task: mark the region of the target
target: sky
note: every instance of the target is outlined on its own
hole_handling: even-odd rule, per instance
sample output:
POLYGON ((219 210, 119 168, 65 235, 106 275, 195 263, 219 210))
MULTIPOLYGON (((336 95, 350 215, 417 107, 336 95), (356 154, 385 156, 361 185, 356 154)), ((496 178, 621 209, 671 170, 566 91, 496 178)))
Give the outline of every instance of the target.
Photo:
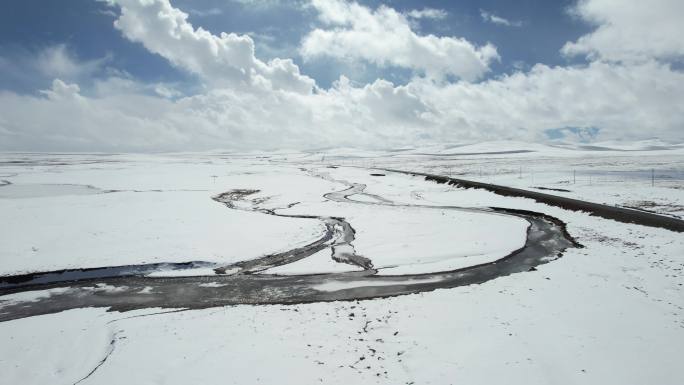
POLYGON ((331 0, 91 0, 53 1, 0 1, 0 151, 157 151, 308 149, 336 147, 391 148, 437 143, 465 143, 494 140, 595 142, 609 140, 628 141, 654 139, 671 142, 684 142, 684 28, 679 17, 684 14, 684 2, 679 0, 627 1, 619 0, 353 1, 331 0))

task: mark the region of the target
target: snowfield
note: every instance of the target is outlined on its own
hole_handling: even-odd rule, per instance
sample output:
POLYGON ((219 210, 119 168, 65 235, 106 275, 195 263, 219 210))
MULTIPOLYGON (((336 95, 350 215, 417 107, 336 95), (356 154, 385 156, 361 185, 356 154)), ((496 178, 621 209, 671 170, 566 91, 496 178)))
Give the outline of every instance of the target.
MULTIPOLYGON (((234 305, 196 310, 153 308, 118 312, 101 307, 81 308, 0 322, 0 370, 3 384, 232 384, 386 383, 391 384, 518 384, 681 384, 679 369, 684 349, 684 235, 670 230, 618 222, 517 197, 507 197, 478 189, 463 189, 388 170, 395 169, 432 173, 540 191, 605 204, 633 207, 675 217, 684 216, 684 146, 652 142, 582 146, 563 144, 549 146, 510 142, 499 142, 390 151, 357 151, 338 149, 315 152, 170 154, 158 155, 100 154, 4 154, 0 155, 0 220, 2 224, 0 276, 44 271, 170 262, 204 261, 228 265, 304 247, 330 230, 318 217, 343 218, 354 229, 354 239, 332 251, 330 241, 309 257, 256 272, 254 280, 274 274, 288 277, 332 273, 366 274, 369 269, 332 259, 336 254, 368 257, 379 276, 414 275, 402 284, 439 282, 429 274, 494 262, 523 247, 530 224, 521 218, 487 210, 488 206, 533 211, 560 219, 582 248, 567 248, 561 257, 524 272, 498 277, 482 283, 379 299, 282 305, 234 305), (230 190, 251 191, 226 205, 211 198, 230 190)), ((58 287, 0 294, 0 318, 13 306, 32 303, 69 292, 70 288, 58 287)), ((389 283, 360 279, 326 281, 315 287, 321 292, 362 288, 371 291, 389 283)), ((221 288, 211 267, 191 270, 158 271, 149 276, 202 275, 204 288, 221 288)), ((125 288, 94 281, 88 291, 113 294, 125 288)), ((240 274, 237 267, 226 274, 240 274)))
MULTIPOLYGON (((224 183, 231 186, 250 185, 256 177, 249 169, 238 175, 231 175, 231 167, 202 164, 188 164, 184 159, 154 158, 133 159, 122 158, 108 164, 81 164, 80 157, 73 157, 70 164, 55 167, 36 161, 28 171, 6 167, 21 172, 10 180, 12 184, 0 188, 13 190, 0 193, 0 210, 3 214, 3 245, 0 249, 0 274, 71 268, 124 265, 140 263, 202 261, 232 262, 282 250, 306 243, 324 230, 321 224, 314 220, 268 217, 255 213, 226 209, 209 197, 223 191, 220 186, 224 183), (32 186, 43 186, 38 193, 18 194, 32 186), (84 194, 74 186, 87 186, 98 193, 84 194)), ((272 170, 261 169, 261 178, 275 183, 272 170)))

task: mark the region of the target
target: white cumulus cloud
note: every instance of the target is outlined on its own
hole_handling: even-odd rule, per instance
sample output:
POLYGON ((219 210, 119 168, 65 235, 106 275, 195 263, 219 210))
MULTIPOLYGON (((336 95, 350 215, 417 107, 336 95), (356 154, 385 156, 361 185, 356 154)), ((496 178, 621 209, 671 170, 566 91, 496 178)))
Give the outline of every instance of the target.
POLYGON ((188 20, 188 15, 170 4, 168 0, 112 0, 121 7, 121 14, 114 24, 129 40, 142 43, 149 51, 161 55, 175 65, 200 76, 210 88, 223 86, 240 87, 260 86, 276 90, 289 90, 304 93, 311 92, 314 85, 314 80, 299 73, 299 69, 292 60, 276 58, 266 63, 256 58, 254 54, 254 42, 249 36, 230 33, 221 33, 218 37, 200 27, 196 29, 188 20))
POLYGON ((429 8, 424 8, 419 10, 417 9, 411 10, 405 14, 407 16, 416 19, 442 19, 447 18, 448 14, 445 10, 441 9, 429 8))
MULTIPOLYGON (((372 10, 352 2, 318 1, 320 18, 329 28, 321 31, 347 37, 355 42, 343 48, 367 45, 381 49, 380 54, 357 53, 355 58, 439 73, 433 77, 416 77, 402 86, 379 78, 367 84, 354 84, 343 75, 328 90, 319 87, 290 60, 280 59, 265 63, 254 56, 254 43, 249 37, 232 34, 214 34, 189 24, 186 15, 165 0, 120 0, 121 13, 115 25, 127 39, 138 42, 183 70, 196 74, 206 86, 192 95, 179 93, 172 84, 148 84, 120 72, 83 83, 57 75, 48 88, 30 95, 0 90, 0 149, 17 150, 153 151, 168 150, 311 148, 330 146, 389 147, 425 142, 499 139, 544 140, 546 130, 568 127, 598 127, 596 140, 635 139, 657 136, 665 139, 684 140, 684 73, 667 60, 677 48, 660 49, 627 47, 623 52, 614 47, 607 51, 592 42, 593 55, 586 64, 563 66, 532 65, 530 69, 475 82, 461 80, 452 82, 434 79, 453 69, 445 68, 457 55, 446 59, 431 50, 421 46, 431 39, 451 42, 458 39, 416 35, 409 27, 405 16, 387 6, 372 10), (410 49, 384 35, 396 28, 400 42, 408 38, 410 49), (433 64, 412 56, 416 51, 436 60, 433 64), (391 48, 385 51, 376 38, 391 48), (608 60, 626 56, 631 60, 608 60), (394 52, 396 58, 381 58, 394 52)), ((67 54, 68 63, 57 67, 55 74, 87 73, 88 63, 67 54)), ((593 41, 593 36, 604 28, 619 31, 621 24, 605 20, 591 33, 570 45, 593 41)), ((642 5, 630 2, 614 8, 613 13, 632 14, 642 5)), ((592 0, 578 5, 591 8, 608 0, 592 0)), ((55 56, 39 51, 34 62, 55 56)), ((0 67, 9 60, 0 56, 0 67)))
POLYGON ((490 12, 484 10, 480 10, 480 15, 483 21, 499 25, 507 26, 512 27, 522 27, 522 22, 520 21, 510 20, 496 15, 490 12))
POLYGON ((320 20, 326 27, 314 29, 304 37, 300 49, 302 56, 309 60, 324 56, 345 60, 362 60, 381 66, 393 66, 411 69, 423 73, 430 78, 443 79, 447 76, 452 76, 466 80, 477 80, 489 70, 489 63, 499 58, 496 47, 490 44, 478 47, 465 39, 456 37, 440 37, 433 35, 419 35, 413 31, 407 17, 394 9, 386 6, 381 6, 374 10, 354 2, 346 2, 339 0, 313 0, 311 4, 318 11, 320 20))
POLYGON ((54 100, 67 99, 79 98, 80 87, 76 84, 72 84, 66 83, 60 79, 54 79, 52 85, 51 89, 41 90, 40 92, 48 97, 48 99, 54 100))
POLYGON ((561 51, 567 55, 585 55, 593 59, 620 61, 648 60, 653 58, 662 59, 684 58, 684 40, 682 36, 684 27, 684 1, 676 0, 625 1, 619 0, 580 0, 572 10, 573 14, 596 26, 596 30, 574 42, 567 42, 561 51))

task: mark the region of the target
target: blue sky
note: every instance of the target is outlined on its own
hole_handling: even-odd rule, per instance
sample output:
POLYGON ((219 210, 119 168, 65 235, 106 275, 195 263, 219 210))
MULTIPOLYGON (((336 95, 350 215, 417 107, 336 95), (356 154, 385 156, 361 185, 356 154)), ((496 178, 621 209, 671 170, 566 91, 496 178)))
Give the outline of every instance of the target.
MULTIPOLYGON (((470 1, 363 1, 362 3, 374 8, 382 4, 404 11, 428 8, 444 10, 448 13, 444 19, 419 21, 417 26, 423 34, 459 36, 478 44, 493 43, 498 50, 502 60, 493 62, 486 78, 530 67, 536 63, 561 66, 578 60, 564 57, 558 52, 564 43, 578 38, 593 29, 588 23, 569 14, 568 9, 574 2, 565 0, 553 1, 534 0, 520 1, 470 1), (482 11, 519 23, 521 26, 507 26, 485 21, 481 15, 482 11)), ((127 40, 112 25, 118 11, 104 3, 91 0, 49 1, 36 0, 0 2, 0 49, 5 56, 19 61, 51 45, 65 44, 73 55, 84 61, 107 57, 111 67, 123 70, 144 81, 189 82, 188 76, 175 68, 162 58, 144 49, 140 44, 127 40)), ((399 83, 407 83, 411 74, 399 68, 379 68, 368 64, 361 69, 331 60, 323 59, 305 62, 296 50, 302 38, 317 21, 315 11, 303 9, 296 2, 282 2, 271 6, 236 1, 216 0, 177 0, 172 3, 190 14, 189 20, 196 26, 200 26, 216 34, 225 31, 251 35, 255 40, 257 57, 266 60, 277 56, 291 58, 301 67, 302 72, 312 77, 323 87, 327 87, 342 74, 361 82, 367 82, 380 77, 399 83)), ((47 81, 33 76, 19 77, 6 73, 0 76, 0 87, 30 93, 47 81)))
POLYGON ((500 140, 547 141, 684 140, 684 29, 679 16, 684 13, 684 1, 625 2, 621 0, 498 1, 256 0, 87 0, 55 1, 0 1, 0 150, 56 150, 147 151, 229 149, 312 148, 330 146, 379 147, 500 140))

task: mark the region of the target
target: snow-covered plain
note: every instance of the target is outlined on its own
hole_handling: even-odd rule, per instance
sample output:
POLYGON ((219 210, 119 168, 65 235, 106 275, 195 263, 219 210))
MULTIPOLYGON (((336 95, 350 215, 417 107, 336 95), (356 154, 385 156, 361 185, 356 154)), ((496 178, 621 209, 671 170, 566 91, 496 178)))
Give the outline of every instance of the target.
POLYGON ((540 191, 594 202, 642 209, 676 217, 684 217, 684 200, 682 192, 684 180, 684 144, 670 144, 655 140, 624 143, 597 143, 590 145, 563 144, 547 145, 505 141, 470 144, 441 145, 428 148, 408 148, 387 152, 366 152, 354 157, 335 152, 322 158, 323 154, 310 155, 308 159, 351 166, 389 168, 425 172, 484 182, 540 191))
MULTIPOLYGON (((260 207, 291 215, 310 214, 345 217, 356 229, 355 251, 371 259, 382 275, 446 270, 496 259, 523 245, 526 222, 513 217, 389 204, 476 207, 499 206, 543 212, 567 222, 569 233, 586 248, 567 250, 563 257, 529 272, 499 278, 481 284, 385 299, 298 305, 240 306, 177 312, 172 309, 151 309, 120 313, 97 309, 82 309, 0 323, 0 370, 3 384, 116 384, 261 383, 272 384, 345 383, 374 384, 524 383, 681 384, 680 358, 684 352, 684 238, 681 233, 608 220, 541 204, 528 199, 504 197, 480 190, 463 190, 381 170, 385 168, 418 170, 519 187, 561 188, 570 192, 548 192, 599 202, 624 205, 639 201, 656 202, 647 209, 680 216, 684 200, 684 180, 675 172, 684 166, 684 147, 647 143, 597 148, 497 143, 384 152, 330 150, 325 153, 237 154, 178 154, 161 156, 4 154, 0 178, 10 183, 0 187, 0 207, 3 235, 0 251, 0 274, 67 268, 194 260, 228 262, 244 260, 306 244, 324 231, 318 220, 280 217, 225 207, 210 199, 214 194, 237 188, 262 190, 253 196, 260 207), (366 184, 365 195, 348 196, 359 204, 326 200, 322 195, 349 187, 344 182, 366 184), (639 175, 619 180, 606 177, 618 168, 639 175), (651 187, 651 167, 673 177, 661 178, 651 187), (498 154, 462 155, 506 151, 498 154)), ((270 270, 266 273, 298 274, 356 270, 354 266, 331 262, 328 249, 306 259, 270 270)), ((9 301, 34 298, 24 293, 0 298, 9 301)))
POLYGON ((222 186, 252 185, 252 181, 257 178, 276 184, 284 180, 277 169, 257 168, 251 170, 249 162, 233 166, 228 161, 217 165, 203 159, 188 160, 183 157, 150 157, 108 156, 105 163, 98 162, 103 157, 63 156, 57 166, 36 157, 21 166, 5 165, 0 171, 0 177, 12 185, 0 186, 0 190, 11 189, 8 193, 0 192, 0 208, 3 224, 3 244, 0 250, 0 275, 70 268, 124 265, 143 263, 197 261, 233 262, 283 250, 307 243, 325 230, 318 221, 267 216, 256 213, 228 209, 210 199, 212 195, 223 191, 222 186), (40 186, 39 193, 23 193, 32 186, 40 186), (83 189, 100 193, 83 195, 83 189), (75 186, 82 186, 82 190, 75 190, 75 186))

